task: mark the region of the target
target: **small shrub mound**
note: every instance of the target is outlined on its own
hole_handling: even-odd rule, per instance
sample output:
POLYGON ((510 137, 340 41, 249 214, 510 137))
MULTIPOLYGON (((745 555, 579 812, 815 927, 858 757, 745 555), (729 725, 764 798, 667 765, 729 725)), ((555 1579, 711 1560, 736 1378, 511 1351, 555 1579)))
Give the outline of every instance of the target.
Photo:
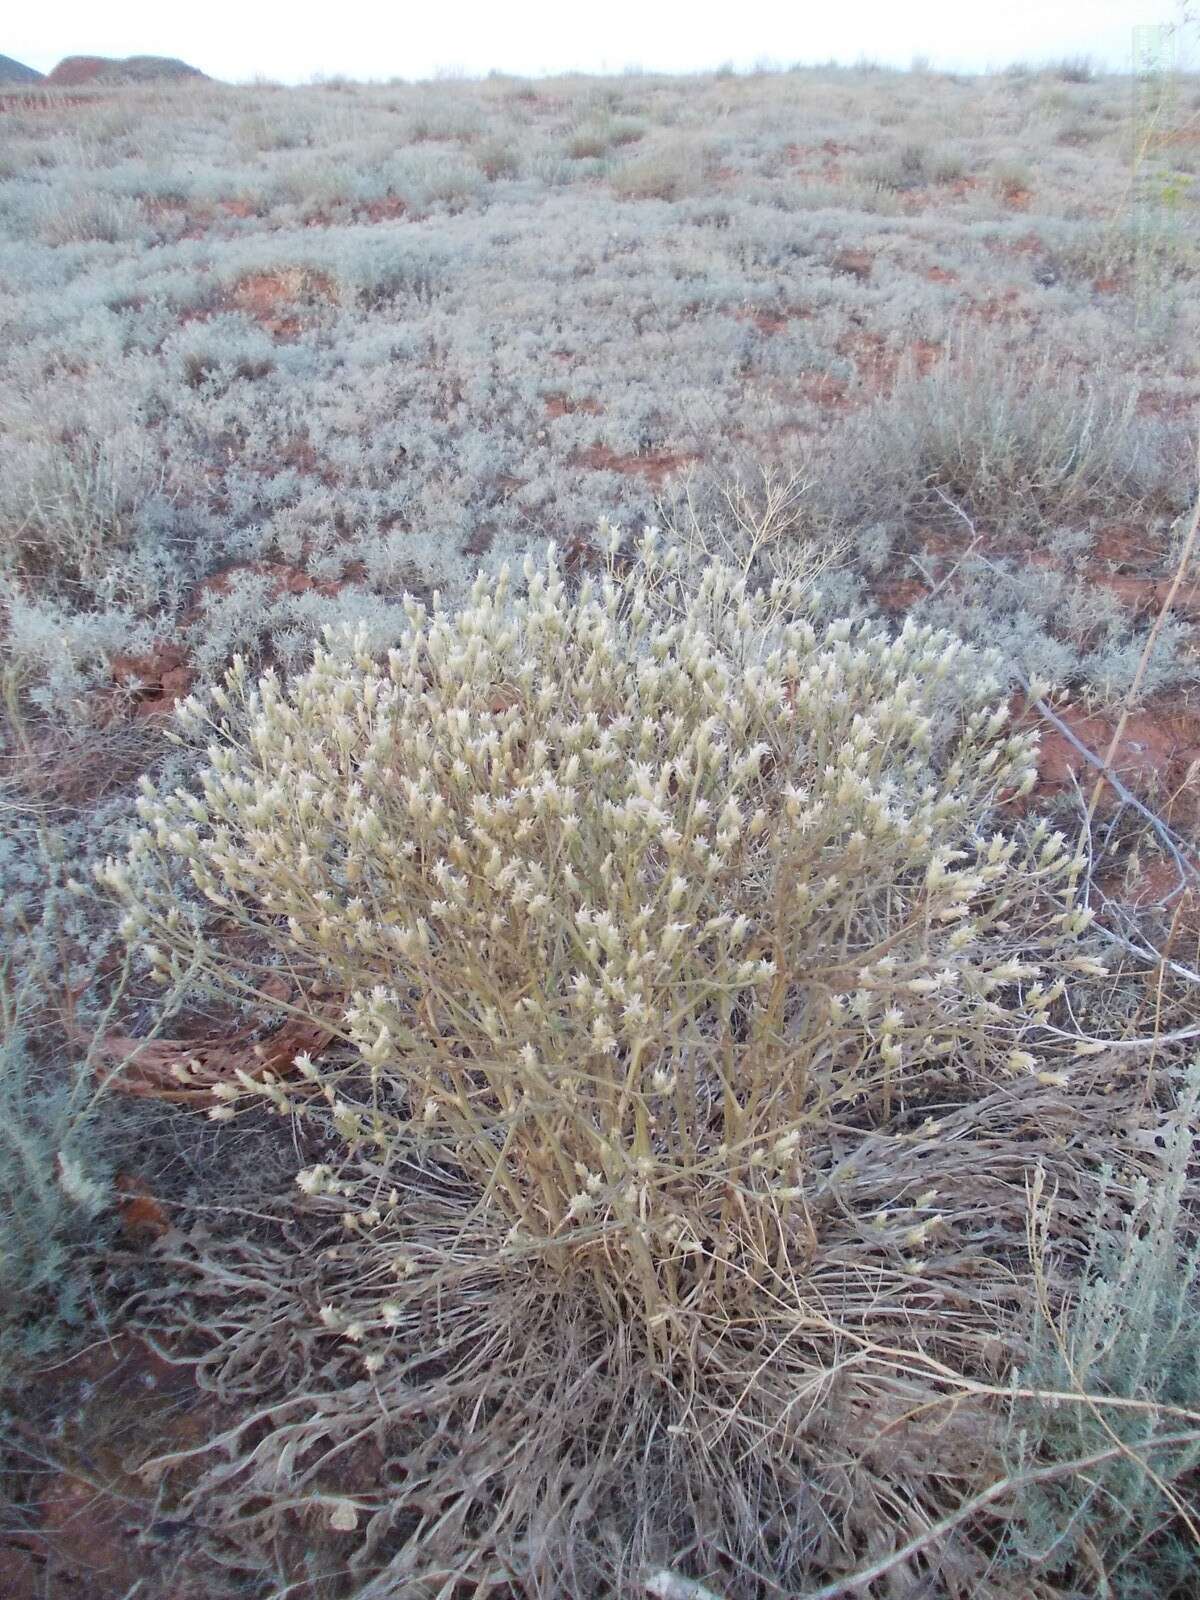
POLYGON ((956 348, 927 372, 903 371, 892 394, 847 428, 835 477, 825 488, 831 521, 854 516, 920 527, 934 517, 956 518, 946 505, 946 496, 970 516, 1021 529, 1027 539, 1030 527, 1070 525, 1090 516, 1130 517, 1177 514, 1185 503, 1180 487, 1189 483, 1189 435, 1155 430, 1140 413, 1137 393, 1108 384, 1083 387, 1048 359, 1021 364, 993 343, 972 351, 956 348))
POLYGON ((11 1395, 65 1344, 86 1330, 95 1292, 93 1253, 107 1234, 113 1187, 112 1127, 102 1129, 94 1068, 85 1044, 74 1058, 63 1042, 64 1020, 75 1022, 75 1004, 91 973, 77 942, 79 924, 64 911, 64 902, 75 902, 62 887, 57 859, 32 847, 29 833, 15 823, 0 855, 6 896, 0 976, 0 1390, 11 1395), (26 885, 40 867, 42 896, 38 915, 30 917, 26 885))
MULTIPOLYGON (((1074 1574, 1092 1573, 1096 1591, 1123 1600, 1200 1593, 1200 1532, 1195 1519, 1200 1468, 1200 1328, 1196 1313, 1200 1279, 1200 1243, 1195 1234, 1195 1132, 1200 1104, 1200 1062, 1193 1062, 1157 1138, 1161 1168, 1153 1179, 1141 1174, 1124 1193, 1118 1175, 1106 1168, 1078 1287, 1060 1318, 1041 1302, 1032 1358, 1020 1380, 1035 1385, 1032 1397, 1015 1407, 1009 1444, 1012 1473, 1024 1475, 1027 1484, 1007 1529, 1008 1557, 1020 1565, 1034 1562, 1066 1589, 1074 1574), (1038 1468, 1046 1461, 1083 1463, 1077 1472, 1056 1477, 1038 1468), (1039 1396, 1067 1391, 1081 1397, 1074 1405, 1048 1406, 1039 1396)), ((1032 1213, 1034 1261, 1038 1268, 1055 1247, 1054 1201, 1040 1198, 1032 1213)))
MULTIPOLYGON (((313 1130, 298 1202, 323 1247, 274 1257, 286 1284, 227 1345, 244 1375, 256 1345, 287 1337, 289 1383, 269 1460, 253 1444, 203 1492, 243 1497, 239 1537, 299 1508, 345 1539, 361 1514, 370 1530, 356 1558, 380 1595, 452 1573, 516 1574, 532 1593, 613 1594, 663 1562, 736 1594, 758 1594, 763 1571, 786 1592, 931 1527, 992 1449, 990 1424, 965 1404, 911 1421, 953 1373, 1002 1379, 1025 1294, 1022 1172, 1039 1159, 1063 1194, 1087 1192, 1087 1160, 1072 1135, 1090 1114, 1128 1116, 1120 1096, 1090 1090, 1063 991, 1089 916, 1074 903, 1081 863, 1043 823, 997 831, 997 811, 1033 786, 1035 739, 1009 729, 994 664, 932 629, 813 628, 803 584, 709 563, 697 579, 651 535, 572 592, 557 563, 527 564, 525 592, 483 577, 455 615, 410 604, 408 635, 382 664, 357 643, 331 641, 290 686, 235 666, 225 686, 181 708, 183 723, 212 742, 196 792, 144 793, 130 856, 103 873, 127 904, 125 930, 164 982, 205 980, 245 996, 282 965, 305 1012, 335 1019, 345 1048, 286 1077, 245 1075, 213 1113, 228 1120, 242 1097, 266 1097, 313 1130), (355 1490, 343 1447, 371 1433, 384 1455, 355 1490), (298 1349, 310 1348, 314 1397, 303 1419, 298 1349), (214 910, 180 892, 181 871, 214 910)), ((964 1593, 990 1594, 983 1568, 964 1568, 964 1593)))

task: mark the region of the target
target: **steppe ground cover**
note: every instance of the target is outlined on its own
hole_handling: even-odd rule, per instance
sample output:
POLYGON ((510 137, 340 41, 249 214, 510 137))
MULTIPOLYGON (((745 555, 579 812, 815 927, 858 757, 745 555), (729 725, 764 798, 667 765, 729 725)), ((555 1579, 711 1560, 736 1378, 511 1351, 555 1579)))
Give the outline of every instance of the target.
MULTIPOLYGON (((1198 84, 1178 83, 1168 123, 1135 126, 1129 82, 1079 64, 981 78, 814 68, 674 79, 11 91, 0 97, 0 671, 3 672, 1 1362, 18 1594, 1190 1594, 1196 1585, 1195 762, 1200 757, 1195 563, 1181 565, 1195 495, 1198 84), (639 602, 635 542, 648 521, 693 564, 733 573, 705 621, 724 694, 747 694, 772 767, 736 776, 707 768, 708 654, 680 666, 693 688, 641 745, 615 745, 649 791, 609 795, 596 781, 589 939, 672 936, 615 894, 600 800, 663 812, 701 770, 772 847, 688 903, 659 878, 671 925, 744 914, 745 968, 715 1010, 695 986, 718 970, 709 944, 654 979, 654 1005, 677 1021, 646 1068, 674 1090, 680 1050, 708 1137, 728 1084, 710 1051, 717 1021, 766 1082, 807 1062, 805 1080, 716 1140, 697 1134, 694 1102, 639 1131, 642 1088, 588 1076, 636 1165, 596 1147, 598 1115, 512 1123, 513 1105, 547 1092, 538 1063, 581 1054, 566 1018, 516 1026, 494 957, 456 949, 462 996, 416 946, 386 956, 340 923, 355 852, 338 856, 324 921, 281 954, 277 920, 304 909, 248 868, 273 805, 231 789, 207 872, 226 920, 155 928, 156 962, 130 954, 91 866, 125 856, 139 780, 183 793, 252 747, 286 774, 306 759, 349 819, 364 802, 322 767, 355 701, 327 700, 330 673, 359 692, 388 651, 433 647, 413 606, 437 593, 452 616, 486 576, 554 541, 564 614, 610 558, 619 607, 603 690, 631 708, 648 692, 623 652, 682 648, 670 633, 688 602, 655 580, 639 602), (814 912, 807 945, 766 893, 796 871, 786 806, 832 807, 899 674, 931 720, 878 806, 920 812, 923 782, 945 782, 955 722, 980 706, 1042 733, 1031 797, 1016 802, 989 767, 952 781, 944 849, 1037 851, 1075 862, 1067 910, 1096 915, 1078 951, 1052 943, 1041 880, 1019 890, 1001 1015, 945 999, 962 950, 905 971, 907 1021, 857 998, 887 983, 825 972, 850 1010, 817 1025, 794 991, 766 1000, 767 962, 864 959, 967 868, 887 851, 852 806, 812 858, 847 904, 838 933, 814 912), (807 627, 834 701, 808 708, 795 772, 740 634, 807 627), (171 709, 243 661, 228 690, 270 668, 290 746, 261 708, 213 710, 215 755, 175 741, 171 709), (909 615, 968 646, 948 686, 895 663, 886 643, 909 615), (560 1272, 550 1287, 527 1237, 603 1213, 587 1242, 586 1293, 560 1272), (389 1298, 375 1292, 405 1215, 425 1218, 427 1251, 389 1298), (408 1128, 408 1096, 461 1120, 453 1139, 408 1128), (485 1206, 479 1152, 502 1148, 505 1200, 485 1206), (383 1075, 387 1152, 362 1131, 383 1075), (940 1078, 927 1053, 952 1021, 954 1071, 940 1078), (787 579, 786 615, 759 616, 772 573, 787 579), (297 1057, 329 1116, 284 1085, 297 1057), (1094 794, 1093 751, 1119 780, 1094 794)), ((479 591, 447 652, 444 738, 395 773, 426 798, 399 823, 388 778, 354 837, 370 853, 431 825, 422 771, 485 718, 508 759, 546 683, 583 726, 599 705, 549 651, 532 686, 479 591)), ((384 900, 449 916, 453 890, 398 865, 384 900)), ((168 827, 163 871, 190 916, 188 802, 168 827)), ((650 1049, 589 1013, 601 1063, 650 1049)))

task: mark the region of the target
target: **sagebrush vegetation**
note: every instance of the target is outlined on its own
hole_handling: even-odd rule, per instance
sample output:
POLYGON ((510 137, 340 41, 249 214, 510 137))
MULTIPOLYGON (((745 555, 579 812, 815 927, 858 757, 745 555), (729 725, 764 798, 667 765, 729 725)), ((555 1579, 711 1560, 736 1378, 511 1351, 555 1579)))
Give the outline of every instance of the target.
POLYGON ((1196 82, 1180 78, 1167 130, 1132 126, 1130 84, 1072 63, 978 79, 870 69, 284 89, 203 84, 6 94, 0 107, 0 620, 6 836, 0 849, 0 1161, 2 1434, 18 1576, 45 1594, 150 1595, 521 1596, 1186 1596, 1200 1583, 1196 1074, 1196 527, 1196 82), (139 1340, 188 1385, 183 1413, 108 1451, 87 1349, 139 1340), (55 1522, 64 1481, 140 1534, 85 1554, 55 1522))

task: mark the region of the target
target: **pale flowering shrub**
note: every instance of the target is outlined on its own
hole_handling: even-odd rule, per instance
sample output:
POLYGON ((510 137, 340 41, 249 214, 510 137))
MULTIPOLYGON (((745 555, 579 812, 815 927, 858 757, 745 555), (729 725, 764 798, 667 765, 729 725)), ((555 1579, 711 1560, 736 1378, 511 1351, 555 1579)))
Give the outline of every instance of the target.
POLYGON ((658 1350, 687 1339, 686 1309, 762 1279, 810 1233, 811 1151, 839 1123, 873 1130, 1030 1073, 1061 1085, 1068 1038, 1050 1019, 1087 914, 1073 900, 1081 864, 1044 825, 997 832, 996 811, 1034 783, 1034 738, 1011 730, 993 666, 946 635, 909 623, 897 637, 861 626, 812 627, 803 584, 779 578, 759 588, 717 561, 691 582, 650 531, 633 559, 570 591, 556 560, 527 565, 525 593, 485 577, 455 615, 409 603, 407 636, 382 662, 356 642, 326 643, 307 672, 285 688, 271 673, 252 684, 239 663, 223 687, 182 707, 183 724, 212 738, 196 792, 144 793, 128 861, 104 869, 127 905, 125 930, 163 980, 196 971, 247 994, 276 951, 310 1007, 336 1020, 356 1060, 327 1066, 300 1058, 294 1080, 244 1077, 215 1114, 232 1117, 240 1093, 268 1094, 284 1112, 327 1103, 346 1158, 299 1174, 305 1191, 337 1197, 351 1232, 404 1231, 387 1184, 401 1164, 423 1150, 449 1164, 500 1222, 497 1249, 536 1254, 554 1274, 586 1273, 614 1314, 641 1322, 658 1350), (211 925, 177 893, 180 867, 218 913, 211 925))

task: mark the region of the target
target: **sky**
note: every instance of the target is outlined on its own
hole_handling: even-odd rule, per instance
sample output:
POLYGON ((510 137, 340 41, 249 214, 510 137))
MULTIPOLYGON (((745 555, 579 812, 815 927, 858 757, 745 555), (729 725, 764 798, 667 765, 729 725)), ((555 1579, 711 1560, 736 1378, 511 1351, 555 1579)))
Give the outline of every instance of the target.
POLYGON ((659 71, 706 70, 728 63, 739 67, 869 59, 906 68, 919 55, 936 67, 963 72, 1083 54, 1112 69, 1128 67, 1135 25, 1172 21, 1180 15, 1181 0, 898 0, 603 0, 421 0, 388 4, 386 0, 292 0, 286 7, 247 0, 210 0, 186 7, 157 0, 62 0, 50 5, 12 6, 0 35, 0 51, 45 72, 66 54, 177 56, 215 77, 244 82, 259 76, 286 83, 305 82, 318 75, 379 79, 461 74, 621 71, 632 66, 659 71))

